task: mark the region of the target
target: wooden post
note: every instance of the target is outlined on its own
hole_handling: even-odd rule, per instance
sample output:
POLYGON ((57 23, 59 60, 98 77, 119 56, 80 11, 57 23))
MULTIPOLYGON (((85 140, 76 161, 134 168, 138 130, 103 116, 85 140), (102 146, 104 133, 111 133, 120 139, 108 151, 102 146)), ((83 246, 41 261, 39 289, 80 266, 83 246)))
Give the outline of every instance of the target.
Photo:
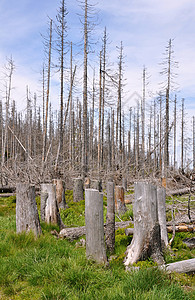
POLYGON ((166 209, 165 205, 166 197, 166 192, 165 188, 161 187, 163 188, 158 188, 157 191, 158 210, 158 218, 161 231, 161 238, 162 246, 163 248, 168 246, 168 237, 166 223, 166 209))
POLYGON ((126 266, 148 258, 149 256, 156 262, 163 265, 164 261, 162 255, 161 248, 160 227, 158 222, 157 201, 157 187, 145 182, 136 182, 135 185, 135 198, 133 202, 134 226, 134 232, 133 239, 131 243, 127 248, 125 261, 124 262, 126 266))
POLYGON ((40 235, 42 232, 39 219, 36 202, 35 199, 35 187, 28 184, 21 183, 17 183, 19 184, 16 184, 16 232, 19 233, 23 231, 29 232, 31 230, 34 232, 36 236, 40 235))
POLYGON ((56 185, 56 196, 57 200, 58 208, 65 209, 66 205, 65 196, 65 182, 63 180, 59 179, 53 179, 52 183, 55 185, 56 185))
POLYGON ((85 192, 85 211, 86 233, 86 256, 89 258, 93 259, 99 263, 106 263, 107 259, 104 240, 104 231, 103 208, 103 194, 94 189, 86 189, 85 192))
POLYGON ((127 209, 126 210, 126 206, 124 200, 124 188, 121 186, 116 186, 115 189, 115 208, 118 214, 120 215, 125 213, 127 209))
POLYGON ((73 200, 74 202, 78 202, 82 200, 84 200, 83 191, 83 180, 80 178, 76 178, 74 179, 73 190, 73 200))
POLYGON ((49 224, 54 224, 59 225, 60 229, 64 228, 64 225, 61 219, 57 203, 56 194, 56 186, 52 184, 41 184, 41 220, 49 224))
POLYGON ((106 229, 105 236, 106 246, 107 250, 111 253, 113 253, 115 248, 115 209, 114 190, 114 183, 112 182, 108 182, 107 185, 107 206, 106 225, 106 229))

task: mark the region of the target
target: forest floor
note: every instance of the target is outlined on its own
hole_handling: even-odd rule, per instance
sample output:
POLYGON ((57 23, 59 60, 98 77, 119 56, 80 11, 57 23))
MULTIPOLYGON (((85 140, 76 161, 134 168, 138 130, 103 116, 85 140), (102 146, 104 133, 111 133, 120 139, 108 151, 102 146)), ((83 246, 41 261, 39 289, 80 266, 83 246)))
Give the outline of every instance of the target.
MULTIPOLYGON (((76 241, 71 242, 67 240, 58 239, 51 234, 51 230, 55 230, 59 231, 59 227, 41 223, 43 233, 37 240, 32 233, 26 234, 24 233, 16 234, 15 212, 16 202, 16 196, 5 198, 0 198, 0 299, 72 299, 70 300, 79 299, 113 299, 117 300, 124 299, 155 299, 179 300, 184 299, 195 299, 195 280, 194 275, 178 274, 168 274, 156 268, 150 268, 156 265, 152 260, 137 263, 141 270, 130 272, 126 272, 123 264, 124 254, 127 246, 131 242, 132 236, 125 236, 125 229, 120 229, 116 230, 115 252, 113 256, 108 255, 109 259, 109 267, 98 265, 94 262, 86 259, 85 252, 85 248, 78 243, 80 239, 76 241)), ((67 227, 81 226, 85 225, 85 204, 84 200, 77 203, 72 202, 73 198, 72 191, 66 191, 66 200, 69 208, 65 210, 61 210, 61 216, 64 223, 67 227)), ((190 249, 183 243, 183 239, 193 237, 194 233, 176 233, 171 252, 164 253, 166 263, 178 261, 186 259, 195 258, 195 249, 190 249)), ((175 208, 175 216, 185 212, 180 209, 186 207, 188 197, 184 196, 176 198, 184 204, 175 208)), ((119 216, 124 222, 133 218, 132 204, 127 204, 128 209, 124 216, 119 216)), ((167 221, 171 221, 170 209, 172 206, 173 199, 167 198, 167 221)), ((104 196, 104 219, 106 216, 106 196, 104 196)), ((40 197, 36 198, 38 209, 40 211, 40 197)), ((191 212, 195 208, 192 201, 191 212)), ((170 239, 173 234, 169 234, 170 239)), ((125 197, 129 198, 128 193, 125 197)), ((117 217, 115 221, 119 221, 117 217)))

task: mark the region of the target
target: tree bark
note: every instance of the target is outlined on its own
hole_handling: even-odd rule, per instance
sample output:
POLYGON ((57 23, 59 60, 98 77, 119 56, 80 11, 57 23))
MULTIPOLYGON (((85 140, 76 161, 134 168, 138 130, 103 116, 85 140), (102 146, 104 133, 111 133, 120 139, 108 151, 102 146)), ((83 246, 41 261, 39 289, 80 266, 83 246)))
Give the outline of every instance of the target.
POLYGON ((114 183, 112 182, 108 182, 107 185, 107 206, 106 225, 106 231, 105 236, 106 246, 107 250, 111 253, 114 253, 115 245, 115 209, 114 190, 114 183))
POLYGON ((60 228, 61 229, 65 227, 61 219, 57 203, 56 194, 56 186, 52 184, 41 184, 41 220, 49 224, 55 224, 59 226, 60 228))
POLYGON ((166 192, 165 188, 162 187, 157 189, 157 193, 158 211, 158 217, 161 233, 161 240, 162 246, 163 248, 168 246, 168 237, 166 223, 166 209, 165 205, 166 197, 166 192))
POLYGON ((162 267, 164 269, 169 272, 184 273, 188 273, 195 272, 195 258, 192 259, 186 260, 185 260, 173 263, 168 264, 162 267))
POLYGON ((99 263, 106 263, 107 259, 104 240, 104 234, 103 211, 103 194, 98 192, 97 190, 91 189, 86 189, 85 192, 85 210, 86 232, 86 256, 93 259, 99 263))
POLYGON ((84 200, 83 191, 83 180, 80 178, 76 178, 74 179, 73 190, 73 200, 74 202, 78 202, 82 200, 84 200))
POLYGON ((65 191, 65 182, 63 180, 59 179, 53 179, 53 184, 56 185, 56 195, 58 207, 60 210, 60 208, 64 209, 66 208, 65 191))
POLYGON ((115 208, 118 214, 120 215, 125 213, 127 209, 126 210, 126 206, 124 200, 124 188, 121 186, 116 186, 115 189, 115 208))
POLYGON ((32 230, 36 236, 39 236, 42 232, 39 219, 36 202, 35 199, 35 187, 28 184, 20 183, 19 182, 16 186, 16 232, 19 233, 24 231, 28 232, 32 230))
POLYGON ((148 258, 148 257, 152 257, 153 260, 162 265, 164 262, 161 251, 161 247, 160 228, 158 221, 157 204, 157 191, 156 187, 146 182, 136 182, 135 185, 135 198, 133 202, 134 224, 134 234, 133 239, 131 243, 127 248, 125 261, 124 262, 126 266, 148 258))

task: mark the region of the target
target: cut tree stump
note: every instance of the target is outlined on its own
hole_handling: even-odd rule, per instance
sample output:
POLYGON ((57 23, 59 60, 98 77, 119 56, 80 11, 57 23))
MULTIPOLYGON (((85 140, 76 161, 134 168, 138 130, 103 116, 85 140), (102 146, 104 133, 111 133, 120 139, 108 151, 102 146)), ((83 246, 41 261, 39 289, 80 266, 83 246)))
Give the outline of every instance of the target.
POLYGON ((84 200, 83 189, 83 180, 80 178, 74 178, 73 183, 73 200, 74 202, 78 202, 82 200, 84 200))
POLYGON ((168 246, 168 236, 166 222, 166 204, 165 206, 166 200, 166 191, 164 187, 160 187, 162 188, 157 188, 157 192, 158 212, 158 217, 161 233, 161 239, 162 247, 165 248, 168 246))
POLYGON ((102 192, 102 181, 100 180, 91 180, 90 183, 90 189, 95 189, 99 191, 100 192, 102 192))
POLYGON ((107 250, 111 253, 113 253, 115 248, 115 207, 114 188, 114 183, 112 182, 108 182, 107 185, 107 206, 106 225, 106 229, 105 238, 106 246, 107 250))
POLYGON ((106 251, 105 247, 104 238, 104 234, 103 211, 103 194, 98 191, 94 189, 86 189, 85 192, 85 212, 86 234, 86 254, 87 258, 94 259, 96 262, 101 263, 106 263, 107 261, 106 251))
POLYGON ((62 221, 60 215, 57 203, 56 194, 56 186, 52 184, 41 184, 41 220, 49 224, 54 224, 59 225, 60 229, 64 228, 65 226, 62 221))
POLYGON ((159 264, 163 264, 164 262, 161 249, 161 245, 160 226, 158 222, 157 203, 157 187, 145 182, 136 182, 135 185, 135 198, 133 202, 134 228, 134 233, 133 238, 131 244, 127 247, 126 256, 124 262, 125 266, 136 263, 140 260, 144 260, 150 257, 159 264))
POLYGON ((28 184, 22 183, 18 183, 16 186, 16 232, 19 233, 24 231, 26 232, 33 231, 36 236, 39 236, 42 232, 39 219, 37 207, 35 199, 35 187, 28 184))
POLYGON ((60 209, 64 209, 66 208, 65 193, 65 182, 63 180, 59 179, 53 179, 52 183, 55 185, 56 185, 56 195, 58 207, 60 209))
POLYGON ((124 214, 127 210, 124 199, 124 190, 123 186, 115 186, 115 206, 116 212, 120 215, 124 214))

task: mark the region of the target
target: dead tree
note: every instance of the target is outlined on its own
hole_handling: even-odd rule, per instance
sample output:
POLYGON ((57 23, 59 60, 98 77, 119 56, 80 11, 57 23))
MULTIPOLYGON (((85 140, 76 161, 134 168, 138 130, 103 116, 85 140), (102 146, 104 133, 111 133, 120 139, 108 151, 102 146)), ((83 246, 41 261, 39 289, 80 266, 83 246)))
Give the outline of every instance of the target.
POLYGON ((166 209, 165 205, 166 197, 166 192, 165 188, 161 187, 163 188, 158 188, 157 191, 158 210, 158 217, 161 233, 161 240, 162 246, 163 248, 168 246, 168 237, 166 223, 166 209))
POLYGON ((104 238, 104 234, 103 211, 103 194, 98 192, 97 190, 91 189, 86 189, 85 192, 85 211, 86 233, 86 254, 87 258, 89 258, 93 259, 99 263, 106 263, 107 261, 106 251, 105 247, 104 238))
POLYGON ((115 206, 116 212, 120 215, 125 213, 127 209, 126 210, 126 206, 124 200, 124 188, 121 186, 116 186, 115 189, 115 206))
POLYGON ((76 178, 74 179, 73 188, 73 200, 74 202, 78 202, 82 200, 84 200, 83 191, 83 182, 82 178, 76 178))
POLYGON ((136 182, 135 185, 135 198, 133 202, 134 226, 134 232, 133 239, 131 243, 127 248, 125 261, 124 262, 125 266, 132 264, 150 257, 159 264, 163 264, 164 262, 161 250, 161 246, 160 227, 158 222, 157 203, 157 188, 154 186, 146 182, 136 182))
POLYGON ((106 246, 107 250, 111 253, 113 253, 115 248, 115 210, 114 191, 114 183, 112 182, 108 182, 107 185, 107 206, 106 225, 106 231, 105 236, 106 246))
POLYGON ((49 224, 54 224, 59 226, 60 228, 61 229, 65 227, 61 219, 57 203, 56 194, 56 186, 52 184, 41 184, 41 220, 49 224))
POLYGON ((37 207, 35 199, 35 187, 28 184, 21 183, 17 183, 19 184, 16 184, 16 231, 17 233, 33 231, 36 236, 39 236, 42 232, 39 219, 37 207))
POLYGON ((60 210, 60 208, 65 209, 66 205, 65 194, 65 182, 63 180, 59 179, 53 179, 53 184, 56 185, 56 195, 58 207, 60 210))

